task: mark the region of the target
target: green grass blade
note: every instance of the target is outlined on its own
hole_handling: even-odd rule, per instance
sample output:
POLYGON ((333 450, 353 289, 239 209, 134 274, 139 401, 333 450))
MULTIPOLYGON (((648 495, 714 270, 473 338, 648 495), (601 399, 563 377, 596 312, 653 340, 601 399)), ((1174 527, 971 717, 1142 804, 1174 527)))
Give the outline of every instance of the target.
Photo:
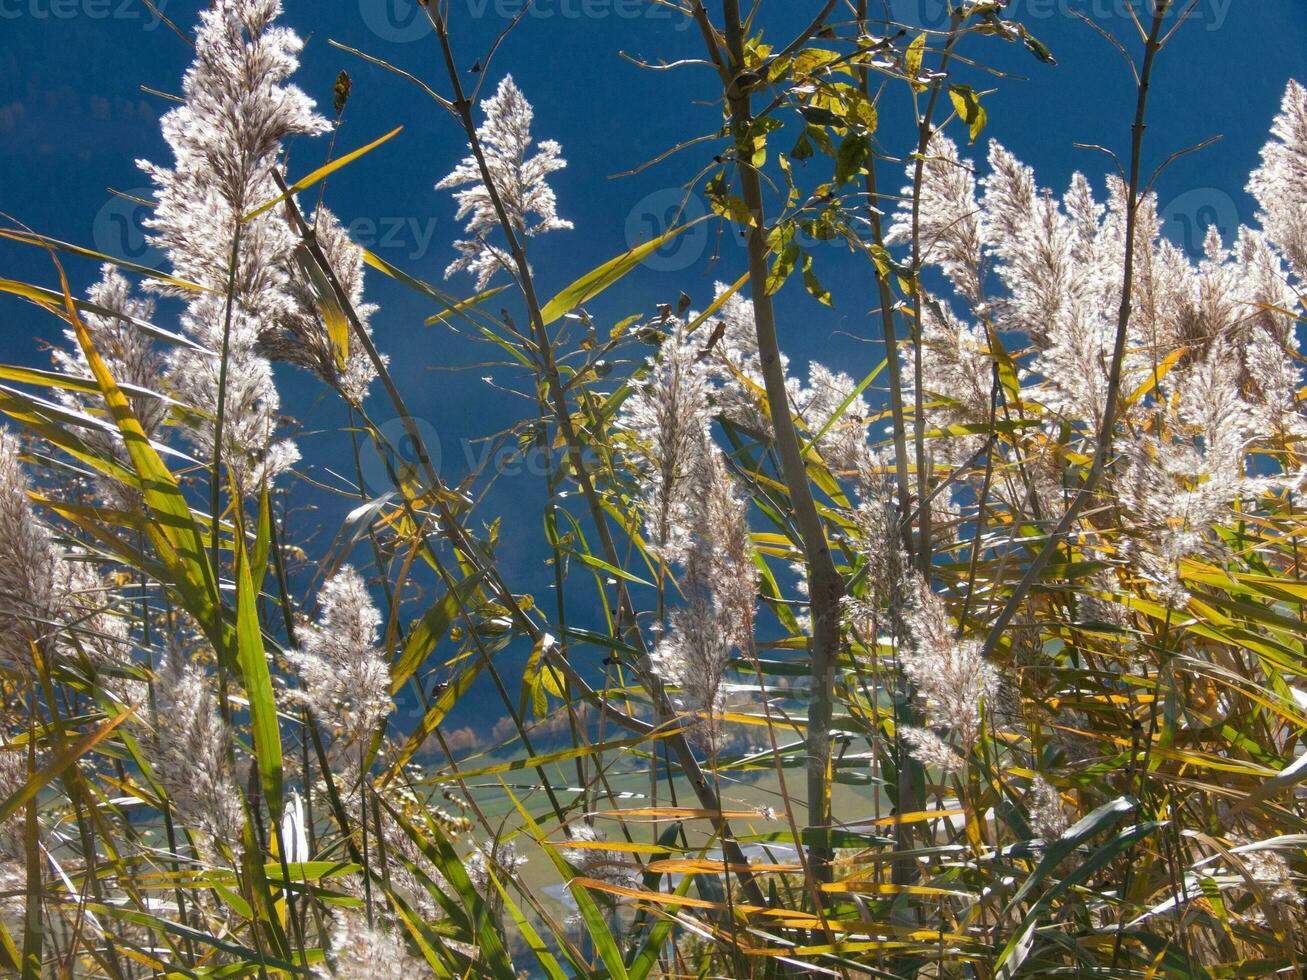
POLYGON ((551 299, 541 310, 542 321, 547 325, 598 295, 619 281, 646 258, 665 244, 704 219, 698 219, 675 227, 657 238, 641 244, 592 270, 574 281, 551 299))
POLYGON ((388 141, 403 130, 403 126, 399 126, 379 138, 318 168, 292 184, 288 190, 243 216, 242 221, 251 221, 291 196, 309 187, 388 141))
MULTIPOLYGON (((620 950, 603 916, 590 895, 584 888, 569 888, 595 948, 613 980, 628 980, 629 976, 620 950)), ((506 792, 523 818, 525 827, 532 834, 565 881, 571 882, 577 875, 558 852, 557 848, 548 842, 542 829, 513 793, 505 787, 506 792)))
POLYGON ((249 703, 256 759, 269 812, 274 820, 281 820, 283 797, 283 763, 279 724, 274 694, 257 611, 257 599, 243 542, 238 534, 236 556, 237 591, 236 612, 236 642, 237 658, 249 703))

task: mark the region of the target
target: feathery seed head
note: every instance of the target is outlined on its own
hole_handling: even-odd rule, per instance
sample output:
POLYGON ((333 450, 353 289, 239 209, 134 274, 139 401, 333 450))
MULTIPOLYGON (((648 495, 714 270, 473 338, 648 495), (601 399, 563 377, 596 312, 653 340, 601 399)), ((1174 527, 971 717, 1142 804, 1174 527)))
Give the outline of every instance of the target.
POLYGON ((213 353, 228 347, 223 456, 244 489, 287 470, 297 458, 288 444, 275 441, 279 401, 268 362, 255 350, 261 329, 282 319, 294 307, 287 279, 294 236, 282 213, 275 208, 247 223, 244 216, 279 193, 269 172, 281 165, 282 141, 293 136, 319 134, 329 127, 307 95, 285 81, 297 66, 301 41, 292 31, 272 25, 281 10, 278 0, 218 0, 201 15, 193 62, 182 83, 185 101, 164 116, 161 129, 175 157, 171 168, 141 163, 156 185, 156 207, 147 225, 152 243, 164 249, 175 276, 211 290, 199 295, 179 287, 166 289, 188 300, 184 329, 210 353, 180 347, 170 357, 169 374, 178 396, 204 413, 191 430, 193 440, 206 454, 214 451, 214 423, 208 420, 219 400, 219 365, 213 353), (231 270, 233 241, 240 230, 235 269, 231 270), (233 299, 230 319, 227 310, 228 278, 233 299))
POLYGON ((194 660, 183 639, 174 636, 155 676, 156 708, 153 737, 149 742, 151 768, 168 793, 184 824, 223 845, 235 845, 244 821, 243 808, 229 756, 230 731, 218 713, 216 694, 203 666, 194 660))
POLYGON ((1290 80, 1271 130, 1272 138, 1262 149, 1262 166, 1252 174, 1248 187, 1260 206, 1258 218, 1267 235, 1283 252, 1303 288, 1307 288, 1307 88, 1295 80, 1290 80))
MULTIPOLYGON (((509 75, 502 80, 493 96, 481 103, 485 119, 476 134, 496 196, 515 235, 522 238, 573 227, 571 222, 558 217, 555 195, 545 178, 566 166, 558 143, 549 139, 538 144, 536 155, 528 157, 532 142, 530 131, 534 110, 509 75)), ((446 278, 463 269, 476 276, 476 288, 483 291, 497 271, 516 272, 508 246, 490 244, 489 238, 500 225, 499 215, 475 154, 471 154, 435 186, 440 189, 468 186, 454 194, 458 207, 456 220, 468 219, 464 229, 470 238, 453 243, 461 255, 446 269, 446 278)))
POLYGON ((392 710, 389 667, 376 646, 381 617, 368 592, 363 579, 351 566, 345 565, 324 585, 319 597, 320 619, 304 631, 301 650, 287 653, 304 683, 296 695, 339 740, 333 751, 340 753, 352 746, 355 755, 371 738, 381 720, 392 710))

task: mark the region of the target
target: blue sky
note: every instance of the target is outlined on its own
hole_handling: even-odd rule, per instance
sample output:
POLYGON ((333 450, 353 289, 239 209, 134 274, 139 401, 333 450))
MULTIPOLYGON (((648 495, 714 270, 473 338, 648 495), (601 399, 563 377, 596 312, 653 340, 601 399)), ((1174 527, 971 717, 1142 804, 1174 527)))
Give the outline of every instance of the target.
MULTIPOLYGON (((570 165, 553 179, 561 213, 577 228, 538 239, 531 256, 542 293, 550 294, 660 225, 682 186, 715 151, 699 146, 630 178, 612 179, 676 143, 717 126, 716 78, 703 66, 655 72, 632 62, 699 57, 701 38, 668 10, 634 0, 540 0, 500 48, 487 74, 491 85, 509 71, 536 107, 535 136, 559 140, 570 165)), ((0 208, 42 233, 145 261, 133 207, 109 195, 108 188, 143 194, 136 158, 169 161, 157 127, 167 102, 140 87, 177 93, 190 49, 137 0, 0 0, 0 208)), ((285 22, 309 38, 297 82, 329 110, 333 79, 342 67, 353 75, 354 91, 337 146, 351 149, 402 123, 403 134, 331 180, 327 201, 363 244, 414 275, 438 282, 458 232, 449 195, 432 187, 463 156, 464 144, 452 121, 410 83, 326 44, 330 38, 389 60, 446 91, 437 45, 411 0, 285 0, 285 22)), ((1220 133, 1222 141, 1171 166, 1158 183, 1159 199, 1179 241, 1196 247, 1206 223, 1253 222, 1253 206, 1243 189, 1288 78, 1307 79, 1307 4, 1302 0, 1198 0, 1191 22, 1180 30, 1160 61, 1151 107, 1146 157, 1152 162, 1220 133)), ((976 89, 988 89, 989 130, 1059 192, 1074 169, 1085 170, 1100 190, 1108 159, 1072 144, 1101 144, 1125 154, 1134 89, 1121 55, 1070 11, 1081 10, 1136 51, 1140 47, 1122 0, 1013 0, 1009 11, 1052 49, 1058 65, 1041 65, 1018 47, 985 38, 968 39, 962 53, 1017 77, 995 78, 966 67, 961 73, 976 89)), ((456 482, 479 450, 469 441, 508 424, 530 405, 485 385, 486 369, 431 370, 478 363, 494 353, 421 323, 433 310, 412 293, 373 274, 368 299, 381 305, 373 326, 413 411, 440 440, 446 477, 456 482)), ((812 356, 859 377, 880 361, 867 265, 825 245, 816 254, 817 272, 836 297, 834 310, 819 306, 793 281, 780 294, 782 343, 800 365, 812 356)), ((716 243, 708 233, 690 237, 592 306, 598 320, 609 323, 688 293, 700 307, 711 299, 713 280, 734 280, 744 269, 742 251, 728 240, 710 263, 716 243)), ((486 512, 506 512, 505 558, 524 588, 543 594, 548 576, 529 540, 538 539, 542 487, 529 477, 508 477, 486 512)), ((454 43, 463 67, 471 67, 521 7, 520 0, 451 0, 454 43)), ((0 361, 46 364, 40 341, 58 338, 58 323, 7 297, 0 300, 0 361)), ((814 0, 768 0, 762 24, 767 39, 782 44, 822 5, 814 0)), ((319 401, 317 383, 289 373, 282 401, 314 427, 339 424, 340 415, 319 401)), ((53 285, 49 261, 33 249, 0 243, 0 276, 53 285)), ((902 90, 892 90, 882 111, 881 140, 887 152, 902 154, 912 141, 902 90)), ((937 27, 943 0, 888 0, 897 19, 937 27)), ((325 435, 301 440, 307 463, 316 468, 343 465, 338 442, 325 435)), ((321 162, 323 145, 292 146, 291 173, 297 176, 321 162)), ((175 0, 160 5, 167 16, 189 31, 201 3, 175 0)), ((71 265, 75 286, 86 286, 96 271, 87 263, 71 265)), ((903 182, 898 168, 882 168, 882 187, 893 190, 903 182)), ((379 422, 394 415, 376 394, 371 404, 379 422)), ((463 276, 449 284, 457 292, 471 291, 463 276)), ((326 503, 310 491, 296 502, 326 503)))

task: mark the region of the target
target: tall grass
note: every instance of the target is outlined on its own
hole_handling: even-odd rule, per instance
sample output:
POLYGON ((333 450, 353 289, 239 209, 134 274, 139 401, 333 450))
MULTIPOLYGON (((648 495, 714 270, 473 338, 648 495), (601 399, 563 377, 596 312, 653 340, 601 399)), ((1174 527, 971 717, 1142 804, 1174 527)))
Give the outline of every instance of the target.
MULTIPOLYGON (((734 283, 613 324, 585 311, 686 224, 562 285, 539 282, 529 260, 537 237, 569 228, 547 183, 565 148, 531 139, 532 107, 489 52, 471 91, 447 3, 430 3, 433 77, 418 79, 373 53, 335 45, 422 87, 463 160, 446 179, 468 224, 448 277, 476 288, 428 284, 351 242, 323 199, 392 133, 293 180, 283 150, 332 126, 289 80, 300 47, 273 0, 219 0, 203 16, 182 102, 164 120, 174 162, 148 168, 156 188, 151 234, 166 268, 144 268, 16 226, 0 230, 10 245, 49 253, 49 284, 0 280, 3 291, 48 313, 66 332, 52 370, 0 366, 0 592, 0 911, 0 971, 36 976, 913 977, 1297 975, 1304 960, 1304 685, 1299 334, 1307 307, 1307 92, 1292 82, 1252 184, 1261 222, 1193 262, 1161 237, 1153 184, 1175 153, 1146 139, 1150 95, 1189 11, 1163 0, 1139 3, 1117 46, 1136 88, 1107 195, 1082 176, 1057 197, 999 143, 977 163, 987 120, 985 50, 1010 43, 1049 63, 1053 54, 997 2, 952 3, 942 30, 909 33, 864 2, 819 4, 797 37, 762 40, 766 4, 675 5, 699 35, 722 125, 674 148, 704 160, 694 187, 748 256, 734 283), (503 443, 546 460, 536 553, 550 561, 554 599, 530 596, 498 554, 499 522, 480 505, 494 473, 448 484, 393 375, 364 290, 365 268, 416 290, 437 324, 495 348, 524 410, 503 443), (884 356, 845 372, 791 365, 775 293, 802 287, 825 307, 840 302, 813 242, 843 242, 875 288, 866 328, 884 341, 884 356), (328 440, 349 515, 336 527, 291 506, 298 473, 271 361, 305 367, 343 404, 351 423, 328 440), (468 702, 499 720, 492 750, 471 753, 448 721, 468 702), (106 263, 84 300, 70 291, 65 263, 106 263), (892 103, 911 107, 911 131, 879 128, 892 103), (368 453, 382 462, 384 491, 362 475, 368 453), (404 448, 373 419, 398 416, 404 448)), ((349 76, 334 91, 335 122, 348 112, 349 76)))

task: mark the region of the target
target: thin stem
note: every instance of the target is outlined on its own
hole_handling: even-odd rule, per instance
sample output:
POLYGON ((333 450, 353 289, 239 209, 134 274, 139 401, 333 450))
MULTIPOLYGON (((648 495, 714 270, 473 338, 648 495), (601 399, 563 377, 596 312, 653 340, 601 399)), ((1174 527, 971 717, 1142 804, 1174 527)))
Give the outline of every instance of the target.
MULTIPOLYGON (((736 150, 743 199, 752 219, 747 234, 748 267, 759 354, 774 437, 805 557, 813 628, 810 648, 812 689, 808 715, 808 823, 815 829, 830 826, 830 731, 833 712, 835 666, 840 644, 840 603, 845 587, 834 561, 812 493, 788 396, 778 340, 774 307, 767 286, 766 214, 759 172, 745 163, 743 149, 748 143, 753 125, 750 93, 745 82, 744 28, 737 0, 722 0, 729 67, 722 75, 736 150)), ((829 881, 832 851, 825 843, 811 850, 815 875, 829 881)), ((703 27, 702 5, 696 0, 694 7, 703 27)))
MULTIPOLYGON (((522 243, 504 206, 487 163, 472 115, 472 104, 465 96, 450 42, 445 19, 439 12, 427 7, 438 37, 447 72, 455 95, 454 103, 510 251, 516 270, 516 279, 528 309, 536 348, 542 361, 542 373, 552 410, 567 448, 568 456, 600 539, 606 560, 617 568, 621 563, 603 507, 590 476, 566 398, 566 390, 561 380, 522 243)), ((720 800, 709 784, 684 735, 678 732, 668 738, 704 809, 721 812, 720 800)), ((643 643, 625 585, 619 577, 616 584, 619 612, 619 630, 642 649, 643 643)), ((744 868, 748 860, 732 835, 724 818, 718 818, 714 823, 722 836, 723 846, 732 863, 744 868)), ((740 877, 750 901, 762 903, 762 891, 748 871, 742 871, 740 877)), ((644 674, 652 679, 653 673, 645 653, 644 674)), ((662 698, 660 689, 655 682, 652 686, 655 696, 662 698)))
POLYGON ((1161 31, 1172 0, 1155 0, 1152 24, 1147 36, 1144 57, 1140 71, 1135 118, 1131 129, 1132 141, 1125 229, 1123 283, 1103 414, 1090 470, 1056 526, 1050 534, 991 626, 985 638, 984 652, 987 657, 996 649, 1007 627, 1046 566, 1057 554, 1062 540, 1079 518, 1104 476, 1111 453, 1120 397, 1123 365, 1132 310, 1135 249, 1141 181, 1141 163, 1147 104, 1154 64, 1161 45, 1161 31))

